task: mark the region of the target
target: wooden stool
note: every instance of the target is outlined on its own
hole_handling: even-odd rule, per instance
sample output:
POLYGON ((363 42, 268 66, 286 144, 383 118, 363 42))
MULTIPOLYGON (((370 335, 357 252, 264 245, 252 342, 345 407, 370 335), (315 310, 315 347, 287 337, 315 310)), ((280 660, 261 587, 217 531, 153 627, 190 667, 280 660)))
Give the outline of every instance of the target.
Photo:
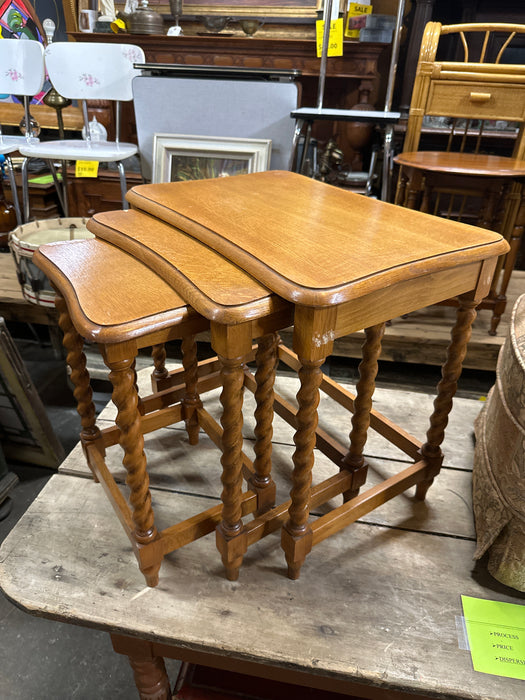
MULTIPOLYGON (((128 194, 129 203, 171 223, 224 255, 294 306, 294 346, 301 385, 297 398, 294 470, 288 519, 281 534, 290 577, 297 578, 304 559, 314 545, 416 483, 416 496, 422 500, 442 464, 441 446, 476 307, 489 288, 498 256, 507 252, 509 246, 498 234, 356 195, 294 173, 272 171, 228 178, 134 187, 128 194), (385 321, 441 300, 458 295, 457 318, 424 445, 390 422, 373 416, 372 398, 385 321), (343 490, 344 504, 310 524, 311 485, 322 362, 331 353, 335 339, 366 327, 366 339, 355 401, 331 384, 330 389, 340 402, 354 411, 349 449, 339 465, 352 478, 352 486, 343 490), (415 460, 408 468, 358 496, 358 486, 367 479, 363 451, 372 417, 374 428, 415 460)), ((138 230, 134 240, 121 236, 113 241, 165 275, 159 260, 176 252, 168 236, 147 241, 138 230)))
MULTIPOLYGON (((207 263, 220 280, 225 274, 233 284, 239 310, 220 303, 234 300, 226 284, 213 311, 230 319, 251 319, 236 326, 211 324, 214 346, 221 350, 221 359, 197 364, 195 335, 211 325, 183 301, 172 288, 146 266, 102 240, 76 241, 40 246, 34 260, 57 288, 57 306, 82 423, 81 441, 91 470, 102 484, 129 537, 148 586, 158 583, 158 572, 164 555, 216 529, 217 538, 229 578, 235 578, 240 564, 239 544, 247 541, 240 517, 249 513, 264 513, 274 505, 275 487, 271 477, 271 441, 272 403, 271 388, 276 364, 276 333, 267 329, 290 325, 290 308, 233 265, 190 237, 180 236, 190 244, 186 251, 181 243, 181 257, 194 266, 196 260, 207 263), (223 451, 223 508, 217 506, 161 532, 155 526, 145 457, 143 434, 185 419, 190 443, 196 444, 200 425, 223 451), (95 412, 83 348, 83 338, 98 343, 113 384, 113 400, 118 410, 115 427, 100 431, 95 422, 95 412), (242 395, 246 361, 253 359, 252 337, 264 336, 256 353, 257 371, 253 380, 257 405, 254 465, 242 452, 242 395), (145 398, 138 397, 134 364, 138 349, 153 345, 153 386, 165 385, 165 389, 145 398), (104 462, 105 448, 118 443, 123 447, 131 510, 104 462), (198 393, 219 386, 222 378, 223 431, 203 407, 198 393), (166 376, 164 342, 182 337, 183 369, 166 376), (228 332, 239 332, 245 340, 240 353, 230 351, 228 332), (243 469, 251 489, 242 494, 243 469)), ((104 219, 116 223, 123 216, 128 225, 143 227, 151 218, 136 212, 119 212, 104 219)), ((200 306, 211 305, 200 291, 195 295, 200 306)), ((93 223, 93 230, 103 229, 102 222, 93 223)), ((190 296, 192 283, 185 284, 190 296)), ((164 229, 172 228, 158 222, 164 229)))

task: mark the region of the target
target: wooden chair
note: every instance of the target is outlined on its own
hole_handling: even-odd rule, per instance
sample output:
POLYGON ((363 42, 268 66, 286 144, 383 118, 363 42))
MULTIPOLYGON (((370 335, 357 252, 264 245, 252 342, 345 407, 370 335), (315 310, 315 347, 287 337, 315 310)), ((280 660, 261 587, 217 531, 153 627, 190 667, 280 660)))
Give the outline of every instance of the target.
MULTIPOLYGON (((394 160, 401 166, 395 200, 397 204, 499 231, 510 243, 510 252, 499 261, 490 291, 479 307, 493 311, 490 334, 494 335, 506 305, 506 292, 519 248, 525 217, 525 206, 522 195, 525 172, 525 66, 501 62, 512 49, 512 40, 525 35, 525 25, 503 24, 468 24, 443 26, 438 22, 428 22, 423 36, 403 150, 394 160), (423 130, 444 140, 441 151, 418 150, 423 130), (436 55, 455 39, 457 60, 442 60, 436 55), (506 156, 495 150, 505 136, 514 143, 506 156), (495 126, 506 126, 512 127, 503 132, 495 130, 495 126), (427 130, 428 121, 434 126, 427 130), (520 128, 512 130, 513 123, 520 128)), ((449 52, 455 45, 449 45, 449 52)))

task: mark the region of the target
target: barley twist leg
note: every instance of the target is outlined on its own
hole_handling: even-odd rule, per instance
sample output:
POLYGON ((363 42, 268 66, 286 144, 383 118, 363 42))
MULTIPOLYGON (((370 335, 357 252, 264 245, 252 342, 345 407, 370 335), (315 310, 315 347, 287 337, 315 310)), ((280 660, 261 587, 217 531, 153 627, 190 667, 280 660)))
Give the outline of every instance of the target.
POLYGON ((372 401, 378 368, 378 361, 381 351, 381 342, 384 332, 385 324, 378 325, 365 329, 366 339, 362 349, 363 358, 359 366, 359 380, 356 387, 356 397, 354 405, 355 409, 352 419, 352 429, 350 433, 350 445, 348 453, 343 460, 342 468, 354 472, 352 489, 344 493, 343 497, 345 502, 358 495, 360 487, 366 482, 367 466, 363 453, 367 438, 367 434, 370 423, 370 414, 372 407, 372 401))
MULTIPOLYGON (((158 536, 154 521, 146 462, 140 414, 138 406, 138 397, 135 386, 135 374, 133 368, 133 358, 109 363, 110 372, 109 378, 113 386, 112 399, 117 409, 116 423, 120 431, 120 444, 124 452, 123 463, 127 473, 126 482, 130 490, 129 498, 132 510, 132 517, 135 528, 133 534, 138 545, 145 545, 155 540, 158 536)), ((149 586, 155 586, 158 582, 158 572, 160 568, 161 560, 148 567, 140 567, 149 586)))
POLYGON ((201 408, 202 404, 197 389, 198 374, 197 351, 197 344, 194 335, 186 335, 182 340, 182 360, 185 373, 185 394, 182 403, 186 428, 188 435, 189 442, 192 446, 198 443, 199 428, 197 408, 201 408))
MULTIPOLYGON (((74 327, 70 318, 65 301, 57 291, 55 302, 59 315, 58 323, 63 335, 63 344, 66 351, 66 361, 71 370, 71 380, 74 386, 74 396, 77 403, 77 408, 81 421, 81 429, 80 438, 85 452, 88 444, 96 442, 100 437, 100 432, 96 424, 96 413, 94 404, 92 399, 93 395, 85 355, 83 351, 83 340, 74 327)), ((104 450, 100 442, 99 449, 104 450)), ((96 482, 98 477, 94 476, 96 482)))
POLYGON ((312 531, 308 523, 311 485, 318 418, 317 409, 319 402, 319 389, 322 379, 321 366, 325 360, 306 361, 299 357, 301 364, 299 375, 301 385, 297 395, 298 409, 296 417, 297 430, 294 436, 295 450, 293 457, 294 468, 292 476, 291 502, 288 512, 289 519, 283 527, 281 541, 288 566, 288 577, 296 580, 299 576, 301 567, 312 546, 312 531))
POLYGON ((434 402, 434 409, 430 419, 430 426, 427 432, 426 440, 421 449, 421 455, 428 465, 429 478, 419 483, 416 488, 416 498, 423 500, 435 477, 439 472, 443 460, 443 456, 440 446, 443 441, 447 424, 458 382, 471 333, 471 327, 476 315, 476 307, 479 302, 463 297, 459 297, 459 306, 457 310, 456 322, 451 334, 451 341, 447 350, 447 358, 442 368, 442 378, 437 387, 437 396, 434 402))
POLYGON ((271 467, 273 424, 274 383, 278 361, 277 348, 280 339, 278 333, 270 333, 259 340, 256 356, 256 363, 257 367, 255 376, 256 384, 255 398, 256 402, 255 419, 255 446, 254 474, 249 481, 250 488, 257 494, 257 515, 261 514, 274 506, 276 487, 271 475, 271 467))
POLYGON ((152 357, 154 368, 151 377, 152 389, 154 392, 159 390, 160 386, 168 377, 169 373, 165 365, 167 356, 164 343, 152 346, 152 357))
POLYGON ((241 517, 242 513, 241 506, 243 477, 242 472, 242 428, 243 422, 242 413, 244 374, 243 357, 227 358, 220 357, 221 363, 221 376, 223 389, 220 398, 223 409, 221 423, 223 428, 222 441, 222 474, 221 479, 223 487, 221 496, 223 505, 221 522, 216 528, 216 541, 229 580, 237 580, 242 560, 247 548, 246 535, 241 517))

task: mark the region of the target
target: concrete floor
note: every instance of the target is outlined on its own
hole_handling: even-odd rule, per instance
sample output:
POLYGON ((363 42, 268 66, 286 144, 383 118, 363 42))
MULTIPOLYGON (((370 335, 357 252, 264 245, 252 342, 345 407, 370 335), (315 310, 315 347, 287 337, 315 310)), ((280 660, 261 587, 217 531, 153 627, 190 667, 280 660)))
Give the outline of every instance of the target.
MULTIPOLYGON (((76 627, 31 616, 19 610, 0 593, 0 700, 105 700, 138 697, 131 670, 125 658, 113 652, 108 634, 94 630, 76 627)), ((56 433, 67 454, 77 442, 79 422, 70 385, 67 378, 64 360, 55 356, 44 327, 35 328, 36 335, 23 325, 7 324, 43 401, 56 433)), ((10 463, 9 467, 19 478, 19 482, 2 506, 3 517, 0 521, 0 542, 4 539, 51 476, 52 470, 24 464, 10 463)), ((439 369, 415 365, 403 366, 385 363, 380 368, 380 384, 432 394, 439 377, 439 369)), ((492 373, 469 370, 462 378, 458 395, 477 399, 486 393, 495 380, 492 373)), ((352 380, 357 376, 357 362, 353 360, 333 360, 325 370, 334 378, 352 380)), ((110 399, 110 384, 97 379, 94 383, 96 407, 101 410, 110 399)), ((178 667, 177 662, 167 662, 169 677, 175 681, 178 667)), ((178 348, 174 344, 169 355, 177 356, 178 348)))

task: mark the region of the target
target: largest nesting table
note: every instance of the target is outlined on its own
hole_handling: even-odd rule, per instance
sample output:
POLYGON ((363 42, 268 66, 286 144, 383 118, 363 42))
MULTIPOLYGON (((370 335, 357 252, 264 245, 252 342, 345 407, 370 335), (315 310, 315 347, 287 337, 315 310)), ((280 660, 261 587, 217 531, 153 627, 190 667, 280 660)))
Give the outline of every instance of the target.
MULTIPOLYGON (((174 226, 220 253, 293 306, 293 348, 301 385, 297 395, 291 499, 287 518, 281 533, 290 578, 298 578, 303 561, 314 545, 417 483, 416 496, 423 500, 444 459, 440 449, 477 305, 488 291, 498 257, 508 251, 508 244, 497 233, 445 220, 355 195, 294 173, 273 171, 229 178, 134 187, 128 194, 130 205, 174 226), (388 420, 375 420, 372 400, 385 323, 390 319, 451 297, 457 297, 457 315, 424 445, 388 420), (341 471, 352 474, 351 488, 343 492, 344 503, 311 523, 309 517, 319 394, 321 385, 353 412, 349 449, 340 461, 341 471), (350 397, 323 377, 321 366, 332 351, 335 339, 364 328, 366 333, 356 398, 350 397), (365 483, 367 466, 362 454, 371 420, 374 428, 414 460, 409 467, 359 495, 359 487, 365 483)), ((114 228, 105 228, 95 232, 139 259, 170 281, 170 257, 177 257, 168 232, 161 238, 149 236, 147 230, 120 231, 114 228)))

